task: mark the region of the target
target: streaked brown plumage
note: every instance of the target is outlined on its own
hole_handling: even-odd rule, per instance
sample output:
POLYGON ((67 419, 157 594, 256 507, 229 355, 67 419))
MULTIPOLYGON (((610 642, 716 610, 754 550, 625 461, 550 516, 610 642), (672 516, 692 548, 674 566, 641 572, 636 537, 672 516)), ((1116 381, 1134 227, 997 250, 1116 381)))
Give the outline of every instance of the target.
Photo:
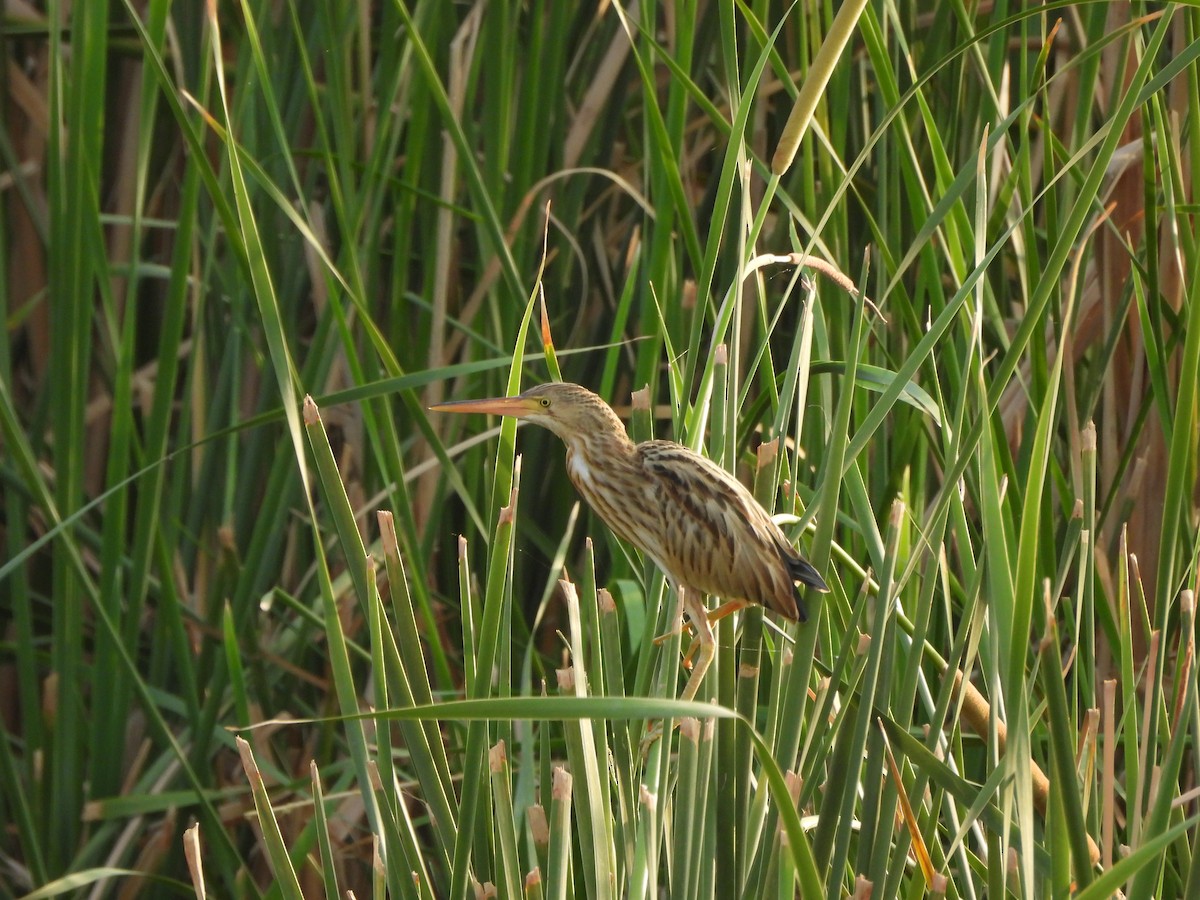
POLYGON ((538 385, 515 397, 453 402, 431 407, 435 411, 485 413, 518 417, 548 428, 567 444, 567 473, 581 495, 615 534, 645 552, 670 579, 696 630, 700 653, 682 697, 692 699, 716 651, 703 595, 712 594, 729 601, 716 614, 724 614, 755 602, 791 620, 806 621, 800 583, 823 592, 829 590, 819 573, 794 550, 783 533, 745 487, 721 467, 675 442, 656 440, 633 444, 621 420, 598 395, 569 382, 538 385))

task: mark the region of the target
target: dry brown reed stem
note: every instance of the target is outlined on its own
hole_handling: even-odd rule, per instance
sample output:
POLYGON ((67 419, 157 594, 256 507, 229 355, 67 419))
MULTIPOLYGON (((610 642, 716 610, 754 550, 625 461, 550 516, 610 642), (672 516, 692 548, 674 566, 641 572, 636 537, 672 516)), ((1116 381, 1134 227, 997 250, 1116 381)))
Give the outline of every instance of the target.
MULTIPOLYGON (((990 705, 978 689, 965 679, 961 670, 955 669, 954 674, 954 697, 962 702, 963 715, 971 729, 986 741, 990 734, 990 705)), ((1044 819, 1046 814, 1050 787, 1049 779, 1033 759, 1029 760, 1034 803, 1037 809, 1044 819)), ((997 720, 996 743, 1001 753, 1006 752, 1007 730, 1004 722, 997 720)), ((1093 866, 1100 860, 1100 850, 1089 834, 1087 837, 1090 861, 1093 866)))

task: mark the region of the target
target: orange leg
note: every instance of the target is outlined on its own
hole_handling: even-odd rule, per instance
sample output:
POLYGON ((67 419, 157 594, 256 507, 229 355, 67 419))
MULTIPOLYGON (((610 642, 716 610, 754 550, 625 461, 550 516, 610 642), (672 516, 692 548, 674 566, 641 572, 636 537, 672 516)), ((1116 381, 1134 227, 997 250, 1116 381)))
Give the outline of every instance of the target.
POLYGON ((696 632, 696 642, 699 652, 690 677, 680 698, 684 700, 693 700, 705 675, 715 656, 715 640, 709 622, 708 614, 703 602, 703 595, 698 592, 684 590, 684 606, 696 632))
MULTIPOLYGON (((717 608, 707 613, 708 623, 714 624, 730 615, 740 611, 750 605, 749 601, 739 599, 728 601, 717 608)), ((691 622, 682 621, 682 609, 677 605, 676 626, 670 631, 654 638, 654 643, 659 646, 668 639, 678 634, 691 630, 691 622)), ((684 659, 686 665, 698 647, 695 637, 684 659)))
MULTIPOLYGON (((707 612, 706 617, 710 625, 717 623, 722 619, 745 608, 749 605, 749 601, 741 600, 734 600, 726 602, 716 609, 707 612)), ((688 649, 684 655, 683 664, 685 668, 690 668, 692 658, 700 647, 700 638, 698 634, 692 641, 688 649)), ((690 623, 685 623, 684 630, 690 630, 690 623)))
POLYGON ((692 660, 700 646, 700 638, 696 635, 692 640, 683 657, 682 664, 685 669, 692 669, 692 660))
POLYGON ((671 621, 671 628, 666 632, 655 637, 652 642, 656 645, 660 645, 670 639, 679 635, 683 632, 684 626, 683 616, 684 612, 684 589, 677 587, 675 588, 676 600, 676 604, 671 621))
MULTIPOLYGON (((741 600, 733 600, 725 603, 716 609, 708 612, 706 616, 710 625, 718 622, 722 619, 745 608, 750 605, 749 601, 741 600)), ((691 669, 691 661, 700 646, 700 638, 697 634, 692 640, 683 658, 683 666, 691 669)), ((691 631, 691 621, 681 622, 681 628, 677 631, 672 631, 654 638, 654 644, 659 645, 679 633, 691 631)))
MULTIPOLYGON (((715 656, 715 640, 710 624, 710 616, 703 602, 704 594, 680 586, 678 590, 680 616, 678 620, 679 630, 661 636, 654 641, 658 643, 682 631, 682 612, 686 611, 689 620, 696 633, 684 657, 684 666, 688 668, 692 656, 698 652, 698 656, 692 668, 692 672, 679 699, 687 701, 693 700, 715 656)), ((664 735, 664 722, 654 722, 641 742, 641 752, 644 757, 653 744, 664 735)), ((735 609, 729 609, 726 615, 735 609)))
POLYGON ((749 601, 743 600, 730 600, 713 610, 707 613, 707 618, 710 624, 715 623, 726 617, 743 609, 749 605, 749 601))

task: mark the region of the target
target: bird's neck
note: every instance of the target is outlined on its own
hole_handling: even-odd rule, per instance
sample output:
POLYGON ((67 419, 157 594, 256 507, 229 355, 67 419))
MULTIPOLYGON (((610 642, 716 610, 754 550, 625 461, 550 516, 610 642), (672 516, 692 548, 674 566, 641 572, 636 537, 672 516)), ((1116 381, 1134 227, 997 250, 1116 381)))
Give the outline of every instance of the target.
POLYGON ((576 434, 564 438, 567 448, 567 456, 568 468, 573 476, 579 476, 599 466, 601 468, 622 462, 632 456, 636 447, 628 436, 623 426, 618 420, 619 428, 598 433, 576 434))

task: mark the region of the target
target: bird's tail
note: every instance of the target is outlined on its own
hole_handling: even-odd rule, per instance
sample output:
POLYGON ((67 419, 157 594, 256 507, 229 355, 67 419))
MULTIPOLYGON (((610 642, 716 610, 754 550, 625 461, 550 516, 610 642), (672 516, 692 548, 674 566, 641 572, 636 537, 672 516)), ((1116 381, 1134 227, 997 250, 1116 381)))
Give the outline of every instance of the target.
POLYGON ((789 571, 793 581, 802 583, 822 593, 829 592, 828 585, 814 567, 802 558, 798 556, 794 556, 788 560, 789 571))
POLYGON ((818 571, 798 554, 790 545, 779 546, 780 553, 787 567, 790 576, 793 582, 793 594, 795 601, 797 620, 802 623, 808 620, 807 609, 803 597, 803 591, 800 585, 810 587, 815 590, 824 593, 829 591, 828 586, 818 571))

